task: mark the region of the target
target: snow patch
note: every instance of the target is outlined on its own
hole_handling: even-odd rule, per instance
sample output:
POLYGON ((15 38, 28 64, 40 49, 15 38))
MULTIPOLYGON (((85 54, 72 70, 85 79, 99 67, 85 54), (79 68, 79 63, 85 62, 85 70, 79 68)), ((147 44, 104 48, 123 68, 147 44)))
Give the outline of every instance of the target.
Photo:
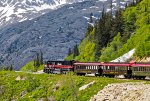
POLYGON ((84 10, 88 10, 86 9, 81 9, 84 10))
POLYGON ((90 18, 89 17, 83 16, 86 20, 90 20, 90 18))
POLYGON ((99 1, 106 2, 108 0, 97 0, 99 1))
POLYGON ((135 51, 135 49, 130 50, 128 53, 127 53, 114 60, 110 61, 113 62, 124 62, 131 58, 133 55, 135 51))
POLYGON ((107 9, 106 12, 112 11, 111 10, 111 9, 107 9))
POLYGON ((98 17, 92 16, 92 18, 97 19, 98 19, 98 17))
POLYGON ((87 23, 94 27, 94 23, 91 23, 89 22, 87 23))
POLYGON ((70 7, 67 9, 73 9, 75 7, 70 7))
POLYGON ((100 7, 94 6, 89 7, 92 8, 98 8, 100 7))
POLYGON ((113 6, 117 6, 117 3, 112 3, 113 6))

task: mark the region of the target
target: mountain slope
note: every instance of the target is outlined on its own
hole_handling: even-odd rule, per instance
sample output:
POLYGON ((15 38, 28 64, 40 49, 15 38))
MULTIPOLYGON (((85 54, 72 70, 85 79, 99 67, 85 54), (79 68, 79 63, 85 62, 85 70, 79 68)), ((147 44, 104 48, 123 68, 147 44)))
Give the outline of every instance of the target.
MULTIPOLYGON (((93 13, 92 17, 93 21, 97 20, 101 14, 104 6, 106 11, 110 11, 110 0, 106 1, 100 0, 92 1, 87 1, 66 5, 58 9, 52 11, 39 17, 29 21, 28 20, 26 21, 15 24, 10 25, 0 30, 0 64, 2 64, 8 66, 12 64, 16 70, 20 68, 24 65, 29 61, 34 59, 36 55, 36 52, 41 51, 43 52, 44 56, 44 60, 63 60, 66 56, 68 53, 69 48, 71 48, 72 49, 75 45, 80 43, 80 41, 84 38, 84 34, 86 30, 90 17, 91 13, 93 13)), ((113 11, 114 11, 119 7, 120 7, 124 8, 126 3, 122 1, 118 0, 114 0, 116 1, 113 1, 114 6, 113 7, 113 11)))
POLYGON ((68 51, 68 49, 73 47, 74 45, 79 43, 80 41, 84 36, 84 32, 85 32, 88 20, 84 18, 89 16, 92 11, 94 15, 95 16, 99 16, 99 12, 102 8, 98 8, 102 6, 101 2, 92 1, 88 1, 86 2, 82 2, 74 4, 67 5, 63 7, 56 10, 52 11, 37 18, 29 21, 26 21, 11 25, 6 27, 1 30, 0 31, 0 57, 1 64, 8 65, 13 64, 16 69, 20 68, 29 61, 33 59, 38 51, 42 51, 44 55, 44 59, 46 60, 50 60, 50 59, 54 60, 58 59, 62 59, 67 55, 68 51), (89 7, 99 6, 96 8, 91 8, 89 7))
POLYGON ((78 2, 87 1, 85 0, 1 0, 0 3, 0 29, 4 27, 5 26, 15 23, 24 21, 25 20, 30 20, 46 13, 50 11, 58 8, 64 5, 78 2))
POLYGON ((135 49, 134 58, 134 59, 138 60, 145 57, 149 57, 150 55, 150 12, 150 4, 149 6, 150 0, 146 0, 140 1, 140 0, 136 3, 132 3, 132 5, 128 7, 125 11, 118 11, 117 15, 114 19, 113 17, 109 17, 109 14, 104 14, 103 18, 100 20, 90 33, 86 34, 88 35, 81 43, 79 47, 79 55, 75 57, 71 57, 73 56, 72 54, 68 57, 65 59, 73 59, 73 58, 80 61, 110 61, 115 59, 119 57, 133 49, 135 49), (108 23, 109 20, 111 23, 108 23), (110 39, 108 40, 110 41, 106 40, 106 39, 110 39))

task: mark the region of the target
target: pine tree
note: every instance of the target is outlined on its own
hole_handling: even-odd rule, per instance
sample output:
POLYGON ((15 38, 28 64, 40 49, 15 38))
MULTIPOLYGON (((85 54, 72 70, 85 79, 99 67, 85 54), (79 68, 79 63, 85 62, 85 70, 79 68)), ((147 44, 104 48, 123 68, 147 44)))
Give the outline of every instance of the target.
POLYGON ((72 51, 71 53, 71 48, 69 48, 68 55, 68 56, 71 55, 72 51))
POLYGON ((89 24, 88 25, 86 35, 87 37, 92 30, 93 30, 93 25, 92 27, 93 21, 93 17, 92 19, 93 13, 91 13, 90 16, 89 24))
POLYGON ((73 57, 75 57, 79 55, 78 45, 77 44, 74 46, 73 53, 73 57))
POLYGON ((43 65, 43 53, 44 52, 40 51, 40 65, 43 65))
POLYGON ((13 69, 13 65, 11 64, 9 68, 10 71, 14 70, 13 69))
POLYGON ((93 19, 92 16, 93 18, 93 13, 91 13, 90 16, 90 21, 88 22, 93 23, 93 19))
POLYGON ((40 65, 40 59, 38 51, 36 54, 36 67, 39 67, 40 65))
POLYGON ((34 64, 33 63, 35 69, 37 67, 36 64, 36 59, 33 60, 34 64))
POLYGON ((113 15, 112 12, 113 14, 113 9, 112 0, 110 0, 110 7, 111 11, 110 13, 111 17, 113 15))

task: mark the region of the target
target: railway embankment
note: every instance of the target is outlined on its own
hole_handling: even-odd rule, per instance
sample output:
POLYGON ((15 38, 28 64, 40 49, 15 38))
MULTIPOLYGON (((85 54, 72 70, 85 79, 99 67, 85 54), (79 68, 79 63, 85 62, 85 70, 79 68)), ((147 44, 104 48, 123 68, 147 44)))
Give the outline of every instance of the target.
POLYGON ((91 101, 150 101, 150 84, 146 84, 143 82, 128 82, 124 83, 119 83, 109 84, 100 91, 89 100, 91 101))

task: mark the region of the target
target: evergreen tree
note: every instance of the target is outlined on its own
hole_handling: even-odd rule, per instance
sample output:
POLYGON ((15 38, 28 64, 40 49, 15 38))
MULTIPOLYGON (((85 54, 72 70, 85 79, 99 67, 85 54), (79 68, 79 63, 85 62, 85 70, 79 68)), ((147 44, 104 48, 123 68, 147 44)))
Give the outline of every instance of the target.
POLYGON ((91 13, 90 16, 89 24, 88 25, 86 35, 87 37, 92 30, 93 30, 93 25, 92 27, 93 21, 93 17, 92 19, 93 13, 91 13))
POLYGON ((13 69, 13 65, 11 64, 9 68, 10 71, 14 70, 13 69))
POLYGON ((110 0, 110 7, 111 11, 110 14, 112 17, 113 13, 113 9, 112 0, 110 0))
POLYGON ((71 48, 69 48, 68 55, 68 56, 71 55, 72 51, 71 53, 71 48))
POLYGON ((88 22, 93 23, 93 19, 92 16, 93 18, 93 13, 91 13, 90 16, 90 21, 88 22))
POLYGON ((73 53, 73 57, 75 57, 79 55, 78 45, 77 44, 74 46, 73 53))
POLYGON ((110 38, 112 39, 113 37, 117 35, 118 32, 122 33, 121 34, 121 36, 124 32, 124 22, 123 21, 122 10, 120 9, 116 11, 115 18, 111 18, 113 19, 112 22, 112 26, 110 38))
POLYGON ((36 59, 32 60, 34 61, 34 65, 33 63, 35 69, 37 67, 36 64, 36 59))
POLYGON ((44 52, 40 51, 40 65, 43 65, 43 53, 44 52))
POLYGON ((36 67, 39 67, 40 65, 40 57, 38 51, 36 54, 36 67))

